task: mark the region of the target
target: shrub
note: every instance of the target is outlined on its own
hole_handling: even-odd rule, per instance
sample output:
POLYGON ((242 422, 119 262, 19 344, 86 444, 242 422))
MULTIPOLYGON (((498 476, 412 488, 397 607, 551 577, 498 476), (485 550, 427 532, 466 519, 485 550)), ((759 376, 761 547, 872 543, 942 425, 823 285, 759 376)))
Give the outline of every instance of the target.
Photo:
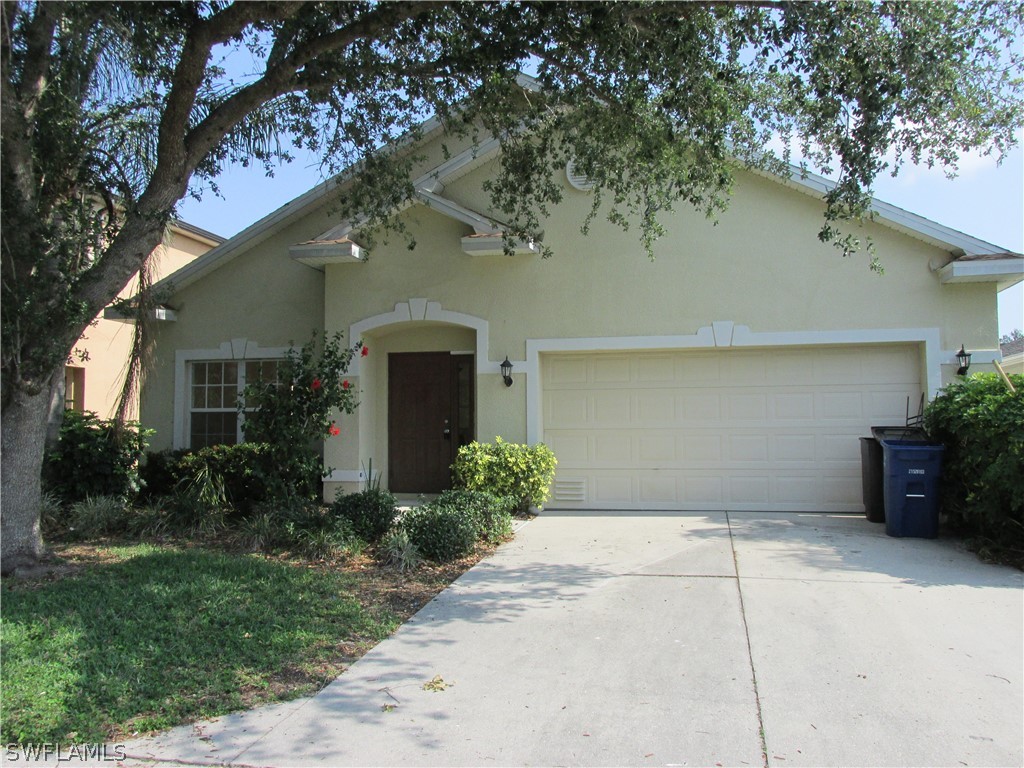
POLYGON ((129 516, 129 508, 121 496, 92 496, 73 503, 68 510, 69 533, 80 538, 90 538, 126 532, 128 528, 129 516))
POLYGON ((499 436, 493 445, 474 442, 459 449, 453 469, 455 481, 460 487, 470 490, 486 491, 496 495, 513 497, 516 501, 517 511, 521 514, 527 513, 531 505, 540 507, 547 498, 557 462, 553 453, 544 443, 531 446, 504 442, 499 436))
POLYGON ((379 555, 384 564, 403 573, 413 571, 422 564, 423 558, 415 544, 411 540, 407 531, 401 528, 397 528, 392 530, 383 537, 380 544, 379 555))
POLYGON ((485 491, 473 491, 461 489, 443 491, 437 499, 437 503, 460 507, 468 511, 476 521, 478 538, 492 544, 508 539, 512 534, 512 512, 517 506, 517 500, 511 497, 499 497, 485 491))
POLYGON ((423 556, 435 562, 447 562, 469 554, 472 550, 477 539, 478 525, 472 511, 450 504, 444 504, 434 501, 419 507, 412 508, 403 515, 400 526, 407 534, 409 539, 423 556))
POLYGON ((101 420, 92 412, 65 411, 56 446, 46 457, 43 474, 46 486, 66 502, 73 502, 96 496, 119 496, 127 499, 135 496, 140 490, 139 461, 146 446, 146 438, 153 433, 148 430, 141 430, 136 422, 120 424, 113 420, 101 420))
POLYGON ((391 529, 398 514, 394 495, 387 491, 375 487, 360 492, 338 496, 331 507, 331 514, 348 521, 357 535, 369 542, 377 542, 391 529))
POLYGON ((235 445, 220 445, 207 447, 182 455, 176 465, 169 466, 166 472, 177 479, 175 485, 176 491, 190 493, 200 500, 212 506, 227 506, 239 517, 246 515, 258 504, 272 497, 272 488, 268 479, 272 472, 273 456, 269 446, 262 443, 243 443, 235 445))
POLYGON ((157 452, 147 452, 139 468, 140 479, 142 487, 141 496, 145 499, 160 499, 173 494, 180 479, 180 473, 179 469, 182 459, 190 452, 186 450, 165 450, 157 452))
POLYGON ((242 520, 237 524, 234 537, 239 546, 250 551, 256 552, 265 550, 285 539, 286 533, 281 520, 271 512, 259 511, 252 514, 242 520))
POLYGON ((40 524, 44 533, 51 534, 59 532, 66 524, 66 513, 60 496, 49 490, 44 490, 41 495, 40 502, 40 524))
POLYGON ((334 560, 345 557, 353 557, 360 554, 364 546, 362 541, 351 533, 351 529, 342 524, 336 527, 301 531, 296 534, 296 546, 307 557, 318 560, 334 560))
POLYGON ((340 435, 334 417, 335 412, 353 413, 357 405, 354 391, 344 376, 356 352, 366 352, 361 343, 351 348, 342 348, 340 334, 325 338, 319 344, 315 335, 300 350, 290 349, 278 366, 276 382, 248 382, 238 405, 240 413, 244 413, 243 431, 248 441, 266 443, 273 460, 268 466, 264 479, 272 498, 285 499, 293 497, 311 499, 318 497, 324 470, 322 460, 313 443, 340 435))
POLYGON ((925 410, 925 425, 930 437, 944 445, 942 488, 942 509, 949 522, 969 535, 981 537, 996 549, 1013 550, 1024 557, 1024 375, 1009 376, 1018 391, 1011 393, 999 376, 993 373, 979 373, 947 386, 925 410))

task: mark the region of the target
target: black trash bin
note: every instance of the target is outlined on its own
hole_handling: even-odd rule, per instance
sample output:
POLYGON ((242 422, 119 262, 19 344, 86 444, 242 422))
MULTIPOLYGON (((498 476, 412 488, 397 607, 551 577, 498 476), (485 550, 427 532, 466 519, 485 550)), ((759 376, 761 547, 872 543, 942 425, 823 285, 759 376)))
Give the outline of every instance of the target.
POLYGON ((881 444, 883 455, 885 521, 887 534, 896 537, 936 538, 938 534, 939 522, 939 484, 944 446, 904 440, 890 440, 882 439, 881 444))
POLYGON ((899 426, 876 426, 871 428, 873 437, 860 437, 861 445, 862 473, 862 491, 866 518, 871 522, 881 523, 886 521, 884 502, 884 464, 883 453, 880 441, 884 439, 890 439, 921 443, 927 442, 927 438, 923 430, 915 427, 899 426))

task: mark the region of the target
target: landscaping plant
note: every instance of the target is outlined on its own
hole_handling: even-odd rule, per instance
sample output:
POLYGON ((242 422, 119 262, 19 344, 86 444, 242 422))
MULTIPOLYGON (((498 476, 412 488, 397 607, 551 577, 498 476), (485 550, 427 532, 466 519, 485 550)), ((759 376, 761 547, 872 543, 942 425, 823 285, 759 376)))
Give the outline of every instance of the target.
POLYGON ((1024 565, 1024 376, 1012 374, 1009 378, 1017 390, 1013 393, 996 373, 977 373, 947 386, 925 410, 924 418, 929 437, 944 445, 941 506, 948 523, 973 538, 977 547, 994 556, 1024 565))
POLYGON ((331 514, 349 522, 357 535, 371 543, 377 542, 391 529, 398 515, 396 497, 388 491, 372 487, 363 491, 346 495, 339 495, 331 506, 331 514))
POLYGON ((493 444, 474 442, 460 448, 453 469, 453 475, 457 485, 467 490, 488 492, 498 496, 512 497, 516 502, 516 513, 527 514, 531 506, 541 507, 548 497, 550 485, 553 480, 557 461, 552 450, 542 443, 531 446, 505 442, 499 435, 493 444))
POLYGON ((324 469, 316 443, 338 437, 341 431, 336 422, 337 412, 352 414, 357 406, 354 390, 345 376, 354 354, 365 354, 367 350, 360 341, 352 348, 342 347, 340 333, 325 338, 319 344, 316 332, 300 350, 290 349, 278 364, 276 382, 249 381, 238 405, 246 441, 267 444, 270 461, 264 479, 270 498, 285 499, 292 497, 317 498, 324 469))
POLYGON ((381 560, 388 566, 402 573, 414 571, 422 564, 423 558, 415 544, 411 540, 407 531, 399 527, 391 530, 381 540, 378 552, 381 560))
POLYGON ((150 430, 142 430, 137 422, 118 423, 114 420, 100 420, 94 412, 78 412, 67 410, 64 415, 56 445, 46 456, 43 473, 46 486, 65 502, 72 503, 94 496, 119 496, 125 499, 135 498, 140 489, 139 461, 145 451, 147 438, 154 433, 150 430))
POLYGON ((443 491, 436 500, 438 504, 455 506, 466 510, 473 518, 476 524, 478 538, 486 543, 495 544, 508 539, 513 532, 512 512, 517 506, 517 500, 512 497, 502 497, 486 491, 456 489, 443 491))
POLYGON ((458 505, 436 501, 412 508, 405 512, 401 521, 401 527, 417 550, 427 559, 440 563, 448 562, 465 556, 472 552, 478 537, 478 523, 472 511, 458 505))

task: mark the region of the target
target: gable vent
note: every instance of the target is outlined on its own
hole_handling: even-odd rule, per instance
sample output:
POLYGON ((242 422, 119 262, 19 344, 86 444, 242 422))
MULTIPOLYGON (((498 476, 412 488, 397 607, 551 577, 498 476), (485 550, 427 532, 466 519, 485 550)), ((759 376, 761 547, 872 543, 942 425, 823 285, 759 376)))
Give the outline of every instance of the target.
POLYGON ((580 191, 587 192, 592 190, 596 184, 593 180, 577 171, 576 162, 571 160, 567 164, 565 169, 567 180, 571 186, 580 191))

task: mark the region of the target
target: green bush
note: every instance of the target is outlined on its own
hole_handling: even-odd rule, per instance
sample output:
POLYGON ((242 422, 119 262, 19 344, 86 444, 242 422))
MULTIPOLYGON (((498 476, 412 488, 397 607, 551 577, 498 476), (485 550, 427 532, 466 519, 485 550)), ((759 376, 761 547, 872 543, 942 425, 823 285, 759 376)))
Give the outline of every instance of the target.
POLYGON ((417 569, 422 564, 423 559, 417 547, 411 540, 407 531, 401 528, 394 528, 382 538, 378 552, 380 558, 387 566, 404 573, 417 569))
POLYGON ((166 450, 157 452, 146 452, 145 456, 140 465, 139 472, 142 486, 141 497, 146 500, 163 498, 173 494, 180 479, 180 473, 179 468, 181 460, 191 452, 187 450, 166 450))
POLYGON ((360 492, 347 495, 339 495, 331 506, 331 514, 349 522, 357 535, 371 543, 379 541, 392 527, 398 515, 395 496, 388 491, 377 488, 371 488, 360 492))
POLYGON ((485 491, 474 491, 463 489, 442 491, 435 503, 463 508, 471 514, 476 522, 478 538, 494 545, 509 538, 512 534, 512 512, 517 506, 517 500, 511 497, 500 497, 485 491))
POLYGON ((272 473, 273 455, 269 446, 262 443, 242 443, 235 445, 219 445, 207 447, 183 455, 164 471, 175 479, 175 490, 190 493, 214 507, 220 505, 230 508, 236 518, 247 515, 258 504, 272 498, 273 490, 268 479, 272 473))
POLYGON ((930 437, 944 445, 941 505, 949 523, 971 536, 975 536, 987 542, 984 546, 995 551, 1016 552, 1018 557, 1024 557, 1024 375, 1010 375, 1017 392, 1011 393, 999 376, 993 373, 979 373, 947 386, 925 410, 925 425, 930 437))
POLYGON ((240 414, 244 414, 243 431, 247 441, 267 444, 273 460, 267 467, 263 480, 269 490, 269 498, 280 499, 300 498, 313 500, 320 497, 322 479, 326 473, 319 450, 313 447, 317 441, 340 439, 340 429, 335 421, 337 412, 352 414, 357 406, 355 391, 345 377, 354 355, 369 353, 361 342, 350 348, 342 347, 340 333, 319 339, 316 333, 301 349, 291 348, 277 365, 277 381, 253 381, 248 383, 238 404, 240 414))
POLYGON ((140 491, 139 461, 146 447, 146 440, 153 432, 141 429, 137 423, 131 421, 120 426, 115 420, 101 420, 92 412, 65 411, 56 446, 46 457, 43 473, 45 485, 66 502, 74 502, 97 496, 118 496, 128 500, 132 498, 140 491))
POLYGON ((557 461, 552 451, 544 444, 529 446, 520 444, 508 443, 497 437, 494 444, 472 443, 459 449, 453 469, 456 484, 464 489, 489 492, 497 496, 508 496, 517 500, 516 511, 522 514, 527 513, 531 505, 541 507, 548 497, 557 461))
POLYGON ((333 515, 316 502, 294 498, 286 501, 268 501, 257 505, 252 513, 236 524, 233 538, 237 544, 252 551, 268 551, 278 548, 290 548, 312 558, 324 560, 359 554, 365 545, 354 532, 349 522, 333 515))
POLYGON ((471 511, 455 505, 439 503, 435 501, 419 507, 415 507, 404 513, 401 522, 401 527, 407 534, 410 541, 425 558, 436 562, 447 562, 468 555, 473 549, 478 536, 478 523, 471 511))
POLYGON ((123 533, 128 530, 130 510, 123 496, 91 496, 71 504, 68 511, 68 533, 77 538, 91 538, 123 533))

